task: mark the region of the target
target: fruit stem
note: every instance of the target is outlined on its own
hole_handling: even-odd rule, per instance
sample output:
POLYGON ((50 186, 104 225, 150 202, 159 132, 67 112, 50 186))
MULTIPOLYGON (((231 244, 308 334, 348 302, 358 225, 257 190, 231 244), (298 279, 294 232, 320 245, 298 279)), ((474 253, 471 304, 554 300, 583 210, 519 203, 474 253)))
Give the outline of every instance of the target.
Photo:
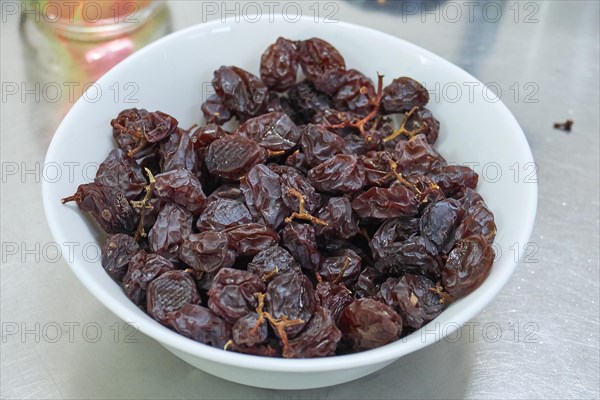
POLYGON ((328 226, 328 223, 323 220, 313 216, 309 214, 305 211, 304 204, 305 203, 304 196, 300 192, 293 188, 288 189, 288 193, 294 196, 298 199, 299 205, 299 212, 293 212, 290 216, 285 219, 286 224, 287 223, 291 222, 294 218, 306 220, 311 222, 325 226, 328 226))
POLYGON ((291 320, 285 315, 280 318, 274 318, 270 313, 263 310, 265 294, 260 292, 255 294, 259 303, 256 310, 259 316, 256 324, 251 332, 255 335, 260 325, 264 322, 265 319, 268 320, 277 333, 283 345, 283 350, 284 354, 289 351, 289 340, 285 328, 295 325, 304 323, 304 320, 298 319, 291 320))
POLYGON ((339 273, 333 282, 335 284, 339 283, 342 280, 343 276, 347 269, 351 260, 347 255, 345 258, 344 264, 341 269, 339 273))
POLYGON ((405 127, 409 119, 416 110, 418 110, 418 107, 413 107, 405 116, 399 128, 395 130, 388 136, 383 139, 383 142, 388 142, 396 138, 400 135, 404 135, 410 138, 414 137, 416 135, 421 132, 427 127, 427 123, 423 123, 423 125, 416 129, 412 131, 407 130, 405 127))
POLYGON ((78 202, 81 201, 81 196, 78 190, 76 193, 70 196, 61 199, 61 203, 64 204, 68 202, 74 201, 78 202))
POLYGON ((439 303, 442 304, 447 303, 445 302, 451 303, 456 300, 451 296, 451 295, 446 292, 440 282, 437 282, 435 288, 429 288, 428 290, 436 294, 440 297, 439 303))
POLYGON ((327 128, 335 129, 349 127, 353 127, 359 129, 361 136, 365 137, 365 125, 375 117, 378 113, 383 93, 383 81, 384 75, 378 74, 378 83, 377 94, 376 98, 374 102, 374 107, 368 115, 361 119, 353 123, 346 123, 348 122, 327 126, 327 128))
POLYGON ((267 282, 269 281, 279 273, 279 267, 277 266, 274 267, 276 268, 272 271, 268 273, 263 274, 261 277, 262 280, 267 282))
POLYGON ((146 173, 149 179, 149 184, 145 188, 146 193, 142 201, 130 201, 131 205, 136 208, 140 208, 140 220, 133 239, 137 241, 141 237, 146 237, 146 233, 144 229, 144 222, 147 211, 153 209, 152 205, 148 203, 151 197, 152 192, 155 185, 155 179, 151 171, 147 168, 145 168, 146 173))
POLYGON ((398 165, 391 157, 387 158, 386 159, 391 170, 391 172, 398 181, 399 182, 414 192, 419 195, 421 194, 420 190, 413 184, 405 179, 402 175, 401 173, 397 172, 398 165))

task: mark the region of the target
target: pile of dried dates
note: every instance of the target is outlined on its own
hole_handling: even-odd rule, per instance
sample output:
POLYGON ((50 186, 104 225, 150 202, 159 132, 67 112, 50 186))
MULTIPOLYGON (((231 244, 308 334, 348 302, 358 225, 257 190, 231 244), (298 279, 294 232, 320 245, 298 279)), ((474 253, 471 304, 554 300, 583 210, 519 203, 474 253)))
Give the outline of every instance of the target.
POLYGON ((108 235, 102 247, 102 267, 123 286, 129 298, 162 324, 191 339, 223 349, 248 354, 292 358, 320 357, 363 351, 388 344, 416 330, 436 317, 453 301, 474 291, 486 279, 495 256, 491 245, 496 231, 493 215, 475 189, 479 176, 468 167, 449 164, 433 147, 441 126, 426 106, 429 92, 412 78, 398 77, 385 86, 381 75, 376 83, 355 69, 347 69, 342 55, 329 43, 318 38, 296 41, 280 38, 262 53, 259 76, 234 66, 223 66, 214 72, 214 93, 201 106, 207 124, 183 130, 171 115, 139 109, 124 109, 111 123, 117 146, 100 166, 94 182, 78 186, 77 192, 62 202, 75 201, 108 235), (230 120, 239 124, 231 133, 222 126, 230 120))

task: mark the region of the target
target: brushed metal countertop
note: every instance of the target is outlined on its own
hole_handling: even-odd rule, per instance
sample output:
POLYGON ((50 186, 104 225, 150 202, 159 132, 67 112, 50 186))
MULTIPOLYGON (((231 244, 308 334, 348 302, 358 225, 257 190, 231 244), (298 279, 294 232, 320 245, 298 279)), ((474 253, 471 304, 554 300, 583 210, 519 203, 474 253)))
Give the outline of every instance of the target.
MULTIPOLYGON (((563 1, 399 2, 336 1, 310 2, 256 2, 264 18, 285 8, 292 21, 297 12, 356 23, 390 33, 428 49, 465 69, 497 92, 520 123, 529 141, 539 173, 539 203, 536 224, 529 243, 519 243, 502 256, 523 252, 525 258, 499 296, 460 333, 406 357, 375 374, 344 385, 306 391, 284 392, 251 388, 221 380, 187 365, 155 342, 125 324, 95 300, 77 280, 57 254, 42 209, 40 179, 52 179, 54 172, 42 166, 45 152, 53 131, 74 99, 68 99, 69 82, 85 82, 98 71, 78 75, 76 66, 61 67, 68 55, 40 43, 39 39, 21 27, 19 15, 12 8, 21 2, 1 2, 1 72, 2 84, 1 125, 2 190, 1 199, 2 266, 0 270, 2 330, 0 380, 1 399, 160 398, 298 398, 346 399, 383 398, 596 398, 600 397, 599 293, 599 3, 595 1, 563 1), (572 133, 552 129, 553 122, 574 119, 572 133), (63 91, 57 96, 56 85, 63 91)), ((245 2, 169 2, 170 14, 141 41, 236 11, 243 17, 257 11, 245 2)), ((533 166, 518 166, 502 173, 515 174, 515 179, 526 179, 533 166)), ((455 88, 438 88, 439 96, 453 97, 455 88)), ((468 95, 469 87, 462 85, 461 95, 468 95)))

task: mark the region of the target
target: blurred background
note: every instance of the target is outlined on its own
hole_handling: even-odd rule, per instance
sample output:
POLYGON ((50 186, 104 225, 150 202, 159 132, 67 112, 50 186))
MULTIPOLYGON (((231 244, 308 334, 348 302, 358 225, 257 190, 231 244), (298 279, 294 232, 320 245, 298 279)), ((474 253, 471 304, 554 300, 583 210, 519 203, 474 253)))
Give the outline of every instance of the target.
MULTIPOLYGON (((0 50, 2 98, 0 114, 2 174, 1 216, 2 250, 0 318, 2 322, 0 398, 4 399, 159 398, 472 398, 598 398, 600 394, 599 306, 600 302, 598 251, 599 235, 599 36, 600 6, 598 1, 390 1, 174 1, 124 0, 18 1, 0 0, 0 50), (527 254, 504 291, 456 339, 447 339, 405 357, 374 375, 337 387, 299 392, 281 392, 250 388, 227 382, 192 368, 106 310, 79 283, 56 252, 44 218, 40 189, 45 151, 58 124, 87 88, 121 60, 164 35, 196 24, 228 18, 247 20, 258 14, 262 19, 281 14, 292 23, 299 16, 310 16, 320 23, 350 22, 381 30, 430 50, 471 73, 499 96, 523 127, 537 164, 539 183, 538 217, 531 241, 518 247, 527 254), (84 325, 104 332, 96 342, 81 332, 84 325), (571 132, 553 129, 554 122, 574 121, 571 132), (57 326, 63 333, 60 340, 52 341, 44 332, 57 326)), ((107 95, 135 96, 136 88, 122 86, 107 95)))

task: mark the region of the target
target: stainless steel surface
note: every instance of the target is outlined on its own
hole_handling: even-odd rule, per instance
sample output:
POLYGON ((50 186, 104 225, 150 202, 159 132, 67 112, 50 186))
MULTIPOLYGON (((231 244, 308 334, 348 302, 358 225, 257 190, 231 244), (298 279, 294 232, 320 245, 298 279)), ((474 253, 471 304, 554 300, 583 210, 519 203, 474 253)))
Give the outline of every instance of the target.
MULTIPOLYGON (((292 20, 300 9, 305 16, 314 14, 373 27, 412 42, 446 58, 502 92, 501 97, 523 127, 537 163, 539 176, 539 205, 536 225, 530 243, 519 243, 501 255, 513 258, 515 251, 525 251, 525 258, 502 293, 462 333, 405 357, 380 372, 349 384, 317 390, 284 392, 250 388, 215 378, 185 364, 152 340, 129 327, 98 303, 79 283, 56 254, 41 206, 40 179, 51 179, 53 172, 42 167, 45 151, 54 130, 71 102, 65 90, 56 103, 54 94, 44 93, 44 84, 78 81, 35 60, 49 50, 25 47, 18 16, 11 7, 20 7, 20 2, 0 2, 2 87, 1 122, 2 191, 1 198, 2 266, 0 270, 2 330, 0 380, 1 398, 313 398, 599 398, 599 389, 599 153, 599 3, 595 1, 483 2, 365 2, 288 2, 287 13, 292 20), (553 122, 574 119, 572 133, 552 129, 553 122), (40 82, 40 97, 22 90, 33 87, 40 82)), ((242 2, 181 2, 169 2, 171 26, 176 30, 220 16, 236 8, 243 18, 256 11, 242 2)), ((286 3, 257 3, 266 19, 270 11, 281 13, 286 3)), ((526 179, 530 166, 519 166, 502 174, 519 172, 518 179, 526 179)), ((455 92, 438 88, 443 97, 452 98, 455 92)), ((462 86, 462 95, 468 95, 468 86, 462 86)))

